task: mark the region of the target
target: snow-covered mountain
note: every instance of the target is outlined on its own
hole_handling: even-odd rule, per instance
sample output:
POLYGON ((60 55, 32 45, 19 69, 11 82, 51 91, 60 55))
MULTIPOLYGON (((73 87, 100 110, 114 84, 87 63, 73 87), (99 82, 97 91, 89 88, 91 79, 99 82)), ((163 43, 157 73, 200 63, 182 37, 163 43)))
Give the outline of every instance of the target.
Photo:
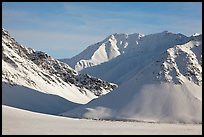
POLYGON ((88 47, 82 52, 78 55, 77 55, 70 59, 62 59, 60 60, 68 64, 73 68, 75 68, 75 70, 80 71, 85 68, 97 65, 110 60, 122 54, 135 48, 142 37, 144 37, 144 35, 135 33, 136 34, 127 35, 129 34, 119 34, 115 33, 115 34, 109 36, 105 39, 102 41, 92 45, 88 47))
POLYGON ((202 35, 187 37, 181 34, 175 34, 165 31, 166 32, 148 35, 141 38, 140 42, 134 50, 131 50, 107 62, 92 67, 86 68, 81 71, 83 73, 89 73, 104 79, 116 82, 120 85, 115 91, 108 94, 83 106, 81 106, 71 111, 61 114, 63 116, 99 119, 105 119, 130 120, 154 122, 172 122, 195 123, 202 123, 202 35))
POLYGON ((153 49, 154 48, 159 48, 159 46, 166 47, 168 47, 177 44, 181 44, 187 41, 187 37, 181 34, 174 34, 167 31, 163 31, 165 32, 155 34, 145 35, 147 36, 138 33, 130 34, 131 35, 125 34, 118 34, 116 33, 109 36, 102 41, 92 45, 86 48, 84 51, 70 59, 62 59, 61 61, 67 63, 73 68, 78 71, 80 71, 84 69, 89 67, 98 65, 102 63, 107 62, 119 56, 129 52, 136 51, 138 52, 145 48, 145 52, 153 49))
MULTIPOLYGON (((131 37, 132 35, 125 35, 129 38, 128 41, 120 41, 121 39, 118 40, 117 43, 127 43, 124 45, 129 45, 127 46, 117 46, 121 48, 120 52, 121 54, 116 57, 115 58, 97 65, 96 64, 92 66, 87 66, 83 68, 81 68, 80 73, 90 74, 91 75, 102 79, 120 84, 126 81, 130 78, 136 73, 134 72, 138 72, 148 64, 155 60, 155 58, 160 57, 162 53, 167 51, 167 49, 171 48, 175 45, 181 45, 186 43, 192 40, 196 37, 202 37, 202 35, 198 36, 187 37, 187 36, 180 34, 176 34, 166 31, 163 32, 144 36, 139 35, 134 35, 136 37, 131 37)), ((72 58, 72 62, 75 62, 75 58, 82 57, 81 55, 84 54, 84 51, 83 52, 76 56, 72 58)), ((86 49, 87 53, 89 48, 92 47, 92 49, 97 47, 97 45, 92 45, 86 49)), ((92 56, 91 58, 95 60, 98 60, 92 56)), ((78 65, 76 65, 75 68, 77 71, 78 65)), ((125 36, 121 34, 120 34, 120 35, 125 36)), ((103 40, 106 41, 107 39, 103 40)))
POLYGON ((102 41, 89 47, 77 56, 73 57, 69 63, 75 70, 66 64, 54 59, 45 53, 28 48, 19 44, 2 28, 2 80, 3 84, 2 88, 3 104, 11 104, 10 106, 18 104, 24 109, 30 103, 29 109, 39 112, 54 114, 59 114, 64 116, 73 117, 97 119, 128 120, 155 122, 163 122, 202 123, 202 35, 194 35, 190 37, 180 34, 176 34, 166 31, 159 33, 147 35, 135 34, 130 35, 124 34, 114 34, 102 41), (117 85, 100 80, 103 79, 119 84, 116 90, 117 85), (95 76, 91 77, 85 73, 95 76), (101 95, 105 95, 98 98, 96 98, 101 95), (39 105, 42 107, 39 111, 39 105))
MULTIPOLYGON (((14 98, 14 93, 8 94, 11 91, 15 92, 15 89, 27 90, 22 87, 33 89, 37 92, 49 95, 55 95, 65 99, 74 103, 84 104, 97 97, 105 94, 109 92, 114 89, 117 85, 102 80, 94 77, 92 77, 86 74, 79 74, 68 65, 53 58, 47 54, 43 52, 34 50, 30 48, 27 48, 21 45, 13 38, 10 35, 5 29, 2 29, 2 81, 5 88, 3 88, 3 103, 7 104, 11 103, 14 98), (7 83, 14 86, 11 88, 7 83), (7 93, 6 89, 10 90, 7 93)), ((26 100, 26 96, 19 97, 19 100, 19 101, 26 100)), ((15 98, 18 98, 17 96, 21 96, 20 92, 19 94, 15 94, 15 98)), ((41 97, 38 96, 36 99, 41 97)))

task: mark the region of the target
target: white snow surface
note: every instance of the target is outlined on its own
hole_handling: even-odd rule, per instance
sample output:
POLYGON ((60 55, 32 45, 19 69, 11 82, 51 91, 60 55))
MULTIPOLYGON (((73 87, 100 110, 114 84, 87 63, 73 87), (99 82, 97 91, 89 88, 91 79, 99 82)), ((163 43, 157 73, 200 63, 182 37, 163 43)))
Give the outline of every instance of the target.
POLYGON ((172 124, 154 123, 134 122, 112 121, 91 120, 83 119, 78 119, 68 118, 37 113, 32 112, 14 108, 2 105, 2 135, 171 135, 202 135, 202 124, 172 124))
MULTIPOLYGON (((34 89, 23 86, 17 85, 12 85, 8 83, 4 83, 3 81, 2 86, 2 105, 12 106, 13 107, 31 111, 36 112, 48 114, 57 115, 68 110, 70 110, 82 104, 80 104, 70 101, 67 99, 62 97, 62 96, 54 94, 51 94, 34 89)), ((69 96, 73 96, 71 91, 69 96)))
MULTIPOLYGON (((97 71, 99 76, 119 83, 119 87, 111 93, 106 94, 106 96, 101 97, 75 109, 61 114, 62 116, 96 119, 129 120, 155 122, 174 123, 202 123, 202 55, 201 57, 202 49, 202 35, 196 37, 192 37, 184 43, 185 39, 181 44, 174 45, 177 37, 178 38, 183 35, 180 35, 164 32, 156 35, 164 36, 160 38, 148 35, 152 39, 146 43, 152 44, 147 48, 139 47, 132 52, 120 56, 106 63, 93 67, 87 68, 82 71, 87 72, 93 72, 93 75, 97 71), (154 42, 158 42, 161 38, 162 44, 154 44, 154 42), (168 39, 168 37, 174 37, 175 41, 168 39), (167 38, 167 43, 163 40, 167 38)), ((143 44, 144 47, 149 45, 143 44)))
POLYGON ((61 114, 61 115, 70 117, 74 117, 94 119, 102 119, 129 120, 142 121, 153 122, 176 123, 202 123, 202 86, 197 86, 196 84, 188 83, 188 81, 181 85, 180 84, 176 85, 171 83, 160 83, 151 81, 151 74, 148 74, 148 70, 143 72, 150 76, 145 78, 141 78, 138 82, 135 77, 122 85, 117 89, 113 92, 107 94, 96 100, 93 100, 87 104, 86 104, 75 109, 61 114), (149 77, 149 80, 145 79, 149 77))

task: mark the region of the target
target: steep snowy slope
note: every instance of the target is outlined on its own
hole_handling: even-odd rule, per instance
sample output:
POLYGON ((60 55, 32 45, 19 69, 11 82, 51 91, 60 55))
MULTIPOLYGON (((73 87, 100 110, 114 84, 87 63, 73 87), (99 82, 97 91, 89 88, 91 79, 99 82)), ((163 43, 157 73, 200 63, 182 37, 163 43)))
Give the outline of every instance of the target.
MULTIPOLYGON (((169 48, 173 47, 174 45, 187 43, 186 42, 191 38, 189 38, 181 34, 175 34, 165 31, 161 33, 159 33, 147 35, 143 37, 138 41, 138 45, 132 45, 134 46, 129 45, 129 47, 135 47, 133 48, 132 48, 127 52, 109 61, 99 65, 83 69, 80 73, 86 73, 94 76, 103 79, 120 84, 126 81, 134 75, 136 70, 138 71, 154 60, 155 58, 159 57, 161 53, 166 51, 169 48)), ((134 39, 133 37, 132 42, 134 39)))
MULTIPOLYGON (((202 36, 191 37, 191 41, 181 45, 176 45, 155 56, 147 61, 149 56, 139 57, 137 65, 142 65, 142 68, 136 67, 130 72, 132 76, 126 81, 121 84, 115 91, 108 94, 83 106, 81 106, 71 111, 61 114, 65 116, 98 119, 106 119, 129 120, 156 122, 171 122, 194 123, 202 123, 202 58, 201 54, 202 44, 202 36)), ((155 55, 150 53, 146 52, 146 54, 155 55)))
MULTIPOLYGON (((40 51, 36 51, 30 48, 27 48, 17 43, 14 38, 12 38, 6 30, 2 29, 2 82, 8 83, 12 85, 17 85, 30 88, 30 89, 47 94, 56 95, 63 98, 75 103, 83 104, 88 102, 94 98, 96 98, 109 92, 114 89, 116 85, 107 82, 90 76, 85 74, 79 74, 66 64, 59 61, 51 57, 45 53, 40 51)), ((3 100, 7 100, 14 99, 11 94, 7 94, 3 100)), ((22 98, 18 101, 26 100, 25 98, 21 97, 15 97, 18 98, 22 98)), ((8 92, 3 89, 3 96, 8 92)), ((21 94, 15 94, 18 96, 21 94)))
POLYGON ((128 35, 126 34, 119 34, 115 33, 115 34, 108 36, 107 38, 102 41, 90 46, 78 55, 70 59, 62 59, 60 60, 68 64, 73 68, 75 68, 75 70, 80 71, 85 68, 97 65, 110 60, 120 55, 132 50, 137 46, 139 41, 145 35, 137 34, 138 33, 128 35))

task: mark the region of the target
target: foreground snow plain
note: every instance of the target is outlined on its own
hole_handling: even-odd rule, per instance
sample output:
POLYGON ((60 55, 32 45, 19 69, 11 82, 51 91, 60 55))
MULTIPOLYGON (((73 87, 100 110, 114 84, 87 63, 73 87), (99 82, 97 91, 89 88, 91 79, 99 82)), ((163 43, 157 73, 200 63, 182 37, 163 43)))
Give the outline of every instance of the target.
POLYGON ((202 124, 175 124, 155 123, 133 122, 111 121, 92 120, 82 119, 67 118, 63 117, 44 114, 37 113, 20 109, 15 108, 2 105, 2 134, 4 135, 13 134, 17 135, 18 134, 54 134, 61 135, 65 134, 68 135, 75 135, 79 134, 83 135, 87 134, 91 135, 92 134, 101 134, 105 135, 112 134, 122 135, 126 134, 149 134, 153 135, 160 134, 202 134, 202 124))

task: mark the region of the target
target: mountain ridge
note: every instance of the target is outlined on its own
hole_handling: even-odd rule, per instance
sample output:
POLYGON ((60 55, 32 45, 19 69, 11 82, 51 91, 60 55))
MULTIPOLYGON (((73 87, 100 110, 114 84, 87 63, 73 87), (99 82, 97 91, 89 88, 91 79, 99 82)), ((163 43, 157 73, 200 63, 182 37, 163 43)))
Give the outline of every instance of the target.
POLYGON ((68 64, 73 68, 78 71, 80 71, 84 69, 85 68, 101 64, 119 56, 127 52, 129 52, 133 51, 139 47, 143 47, 151 43, 152 42, 146 43, 142 42, 144 41, 149 42, 147 41, 153 40, 153 41, 157 40, 156 38, 162 39, 164 37, 169 36, 167 35, 177 37, 177 44, 180 43, 185 43, 183 42, 179 42, 179 38, 181 40, 185 38, 187 38, 188 37, 180 33, 176 34, 166 31, 161 32, 153 34, 145 35, 138 33, 129 34, 129 35, 125 33, 115 33, 111 35, 110 35, 103 40, 87 47, 85 50, 70 59, 62 59, 60 60, 68 64))
POLYGON ((86 103, 92 99, 108 93, 118 86, 117 85, 90 76, 86 74, 79 74, 68 65, 53 58, 49 55, 41 51, 36 51, 33 49, 24 47, 20 44, 13 38, 10 35, 6 30, 2 28, 2 82, 7 82, 13 85, 21 85, 40 91, 44 93, 55 94, 77 103, 86 103))

